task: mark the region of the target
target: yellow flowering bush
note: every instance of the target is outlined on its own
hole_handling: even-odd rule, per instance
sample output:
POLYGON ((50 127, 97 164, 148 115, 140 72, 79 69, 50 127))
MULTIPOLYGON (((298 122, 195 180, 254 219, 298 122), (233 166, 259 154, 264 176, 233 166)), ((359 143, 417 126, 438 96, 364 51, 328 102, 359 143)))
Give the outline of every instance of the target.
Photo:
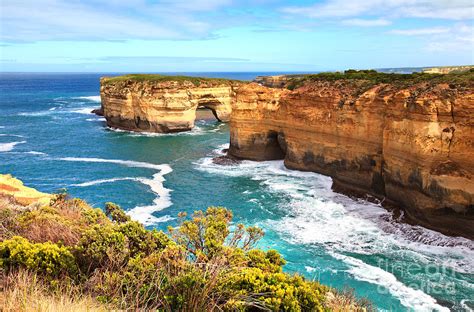
POLYGON ((32 243, 23 237, 15 236, 16 237, 0 242, 0 266, 9 269, 20 267, 24 267, 32 270, 56 277, 63 273, 72 275, 77 273, 77 267, 74 256, 67 247, 48 242, 42 243, 32 243))

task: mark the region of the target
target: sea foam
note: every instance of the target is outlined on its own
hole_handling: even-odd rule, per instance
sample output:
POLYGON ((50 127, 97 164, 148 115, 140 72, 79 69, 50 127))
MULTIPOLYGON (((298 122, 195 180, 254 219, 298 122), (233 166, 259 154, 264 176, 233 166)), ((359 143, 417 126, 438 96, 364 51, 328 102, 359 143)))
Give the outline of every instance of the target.
MULTIPOLYGON (((349 266, 347 272, 357 279, 385 287, 407 307, 421 311, 433 309, 442 311, 446 309, 437 304, 435 299, 423 292, 406 285, 389 272, 392 268, 385 268, 383 263, 378 267, 372 266, 356 258, 349 258, 344 254, 361 255, 385 255, 395 263, 403 265, 412 263, 442 267, 448 267, 460 273, 469 273, 470 268, 474 268, 474 243, 468 239, 457 237, 449 237, 422 227, 399 222, 393 219, 392 214, 379 205, 362 200, 355 200, 331 190, 332 179, 316 173, 288 170, 281 161, 267 161, 263 162, 243 161, 238 164, 222 166, 214 163, 211 157, 206 157, 195 163, 197 169, 216 174, 239 177, 244 176, 259 182, 268 191, 286 196, 290 201, 278 208, 287 215, 275 220, 270 219, 263 222, 264 226, 279 232, 283 238, 294 244, 323 247, 326 251, 349 266)), ((439 287, 448 281, 463 282, 454 276, 444 276, 442 280, 432 281, 428 275, 419 277, 409 275, 408 280, 423 278, 439 287)), ((213 156, 220 156, 228 144, 220 146, 213 152, 213 156)), ((269 211, 276 207, 267 207, 269 211)))
POLYGON ((92 111, 98 107, 81 107, 83 108, 78 108, 70 109, 69 112, 73 113, 84 114, 88 115, 93 114, 92 111))
POLYGON ((99 102, 99 103, 101 102, 101 98, 100 95, 96 95, 92 96, 85 96, 75 97, 75 99, 79 99, 91 101, 95 102, 99 102))
POLYGON ((167 164, 160 164, 160 165, 144 162, 124 160, 95 158, 69 157, 59 158, 64 161, 86 162, 103 163, 111 163, 131 167, 145 168, 159 171, 153 175, 152 178, 117 178, 97 180, 77 184, 74 186, 83 186, 81 187, 91 186, 104 183, 110 183, 122 180, 133 180, 147 185, 156 196, 152 205, 135 207, 127 212, 132 218, 146 225, 151 225, 172 219, 170 216, 158 217, 153 216, 153 213, 164 209, 172 205, 170 194, 171 190, 164 187, 163 183, 165 182, 164 175, 169 174, 173 169, 167 164))
MULTIPOLYGON (((349 273, 359 280, 378 285, 383 287, 394 296, 400 299, 400 302, 405 306, 411 308, 415 311, 425 312, 440 311, 440 312, 451 311, 447 308, 439 305, 434 298, 420 290, 409 287, 398 281, 394 275, 378 267, 369 265, 358 259, 334 253, 333 257, 341 260, 350 266, 349 273)), ((383 292, 385 290, 379 289, 383 292)))
POLYGON ((47 154, 43 152, 33 151, 29 151, 24 153, 28 154, 42 156, 47 156, 47 154))
POLYGON ((25 137, 21 135, 11 134, 0 134, 0 136, 7 137, 14 137, 23 138, 25 137))
POLYGON ((16 145, 26 143, 26 141, 18 141, 18 142, 0 143, 0 152, 9 152, 9 151, 13 150, 16 145))
POLYGON ((75 184, 70 185, 72 186, 83 187, 87 187, 102 184, 109 183, 113 183, 119 181, 124 181, 129 180, 136 181, 140 180, 138 178, 126 177, 122 178, 118 178, 102 179, 95 180, 81 183, 75 184))

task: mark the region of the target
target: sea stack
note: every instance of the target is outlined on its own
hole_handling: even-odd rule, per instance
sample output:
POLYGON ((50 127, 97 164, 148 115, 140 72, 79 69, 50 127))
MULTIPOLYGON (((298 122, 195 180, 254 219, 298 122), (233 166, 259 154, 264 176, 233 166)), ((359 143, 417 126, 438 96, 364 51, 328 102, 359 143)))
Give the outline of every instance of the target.
POLYGON ((102 110, 108 126, 119 129, 142 132, 154 132, 165 133, 185 131, 191 130, 194 126, 197 107, 205 107, 212 111, 217 120, 227 122, 230 118, 231 108, 231 100, 240 82, 223 79, 201 78, 192 77, 152 75, 128 75, 116 77, 105 77, 101 79, 101 92, 102 110))

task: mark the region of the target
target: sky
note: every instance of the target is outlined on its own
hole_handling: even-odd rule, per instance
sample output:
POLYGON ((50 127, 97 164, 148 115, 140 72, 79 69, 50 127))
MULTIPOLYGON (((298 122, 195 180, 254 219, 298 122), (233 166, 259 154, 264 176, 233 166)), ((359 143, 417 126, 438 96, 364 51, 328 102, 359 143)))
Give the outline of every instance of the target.
POLYGON ((474 64, 474 0, 306 0, 290 1, 268 0, 94 0, 0 0, 0 71, 33 72, 155 72, 316 71, 354 69, 464 65, 474 64))

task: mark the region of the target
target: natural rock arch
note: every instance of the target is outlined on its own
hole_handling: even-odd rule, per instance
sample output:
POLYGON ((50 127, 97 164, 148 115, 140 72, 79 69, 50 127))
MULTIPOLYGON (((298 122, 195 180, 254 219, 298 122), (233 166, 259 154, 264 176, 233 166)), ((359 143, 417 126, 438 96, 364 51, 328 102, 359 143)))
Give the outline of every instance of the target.
POLYGON ((101 89, 102 111, 109 127, 141 132, 159 132, 163 133, 189 131, 194 127, 198 107, 202 106, 211 110, 218 121, 223 122, 229 121, 232 109, 231 102, 234 95, 234 88, 239 83, 217 80, 206 80, 200 84, 186 80, 144 81, 126 80, 114 78, 102 78, 101 83, 101 89))

